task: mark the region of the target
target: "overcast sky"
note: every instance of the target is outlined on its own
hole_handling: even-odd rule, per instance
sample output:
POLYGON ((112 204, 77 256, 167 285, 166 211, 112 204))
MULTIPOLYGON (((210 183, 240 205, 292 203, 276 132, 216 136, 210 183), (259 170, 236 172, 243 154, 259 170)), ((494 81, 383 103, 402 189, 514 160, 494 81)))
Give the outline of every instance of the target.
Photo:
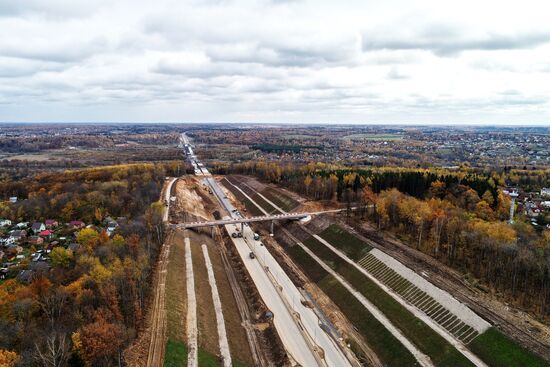
POLYGON ((412 1, 408 0, 308 1, 274 0, 253 1, 117 0, 0 0, 0 121, 174 121, 243 121, 268 122, 550 124, 550 2, 546 0, 412 1))

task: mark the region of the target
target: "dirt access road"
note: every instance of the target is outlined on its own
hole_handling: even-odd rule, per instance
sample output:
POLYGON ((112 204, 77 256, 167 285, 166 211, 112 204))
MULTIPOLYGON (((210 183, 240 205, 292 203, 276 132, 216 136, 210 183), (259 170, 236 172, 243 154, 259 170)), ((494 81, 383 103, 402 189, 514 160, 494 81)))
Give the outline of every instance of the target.
MULTIPOLYGON (((153 367, 162 366, 164 358, 166 331, 165 296, 166 278, 170 249, 170 245, 173 240, 173 232, 169 232, 162 246, 158 262, 153 278, 154 289, 155 289, 152 302, 149 308, 146 325, 140 336, 136 341, 124 354, 125 361, 128 366, 137 367, 153 367)), ((169 198, 173 191, 174 184, 176 181, 175 177, 166 180, 165 184, 161 192, 160 200, 164 202, 170 203, 169 198)), ((168 221, 170 208, 166 206, 166 211, 163 217, 164 221, 168 221)))
MULTIPOLYGON (((154 301, 152 305, 151 324, 151 338, 147 361, 147 367, 151 367, 162 366, 164 359, 164 355, 166 340, 166 328, 165 297, 166 281, 169 258, 170 250, 170 246, 173 236, 173 232, 170 232, 167 237, 162 246, 155 276, 156 283, 154 301)), ((160 197, 165 200, 166 206, 163 220, 168 223, 170 210, 170 198, 174 183, 178 181, 175 179, 171 179, 166 182, 160 197)))
POLYGON ((154 301, 152 305, 152 312, 151 317, 152 321, 151 330, 151 338, 147 361, 147 367, 161 366, 164 360, 166 326, 165 301, 165 297, 166 279, 170 248, 170 244, 174 233, 170 233, 162 249, 158 264, 156 280, 155 294, 154 301))

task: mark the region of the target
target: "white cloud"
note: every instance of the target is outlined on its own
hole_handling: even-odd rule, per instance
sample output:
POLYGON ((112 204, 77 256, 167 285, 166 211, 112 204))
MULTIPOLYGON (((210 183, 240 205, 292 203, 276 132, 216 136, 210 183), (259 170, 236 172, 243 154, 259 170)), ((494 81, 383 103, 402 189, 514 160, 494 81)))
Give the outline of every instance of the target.
POLYGON ((328 1, 232 0, 204 1, 158 0, 154 2, 139 0, 88 1, 80 0, 4 0, 0 4, 0 121, 215 121, 317 122, 540 123, 550 123, 550 26, 546 18, 550 7, 545 1, 504 2, 495 0, 451 2, 444 1, 366 0, 328 1))

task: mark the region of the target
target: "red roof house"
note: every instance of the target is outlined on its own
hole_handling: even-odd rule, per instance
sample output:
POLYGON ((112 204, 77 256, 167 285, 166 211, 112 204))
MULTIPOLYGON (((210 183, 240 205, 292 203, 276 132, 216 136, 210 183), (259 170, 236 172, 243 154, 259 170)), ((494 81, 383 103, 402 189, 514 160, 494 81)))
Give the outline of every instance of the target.
POLYGON ((50 237, 53 233, 52 231, 48 230, 44 230, 39 233, 40 238, 41 237, 50 237))

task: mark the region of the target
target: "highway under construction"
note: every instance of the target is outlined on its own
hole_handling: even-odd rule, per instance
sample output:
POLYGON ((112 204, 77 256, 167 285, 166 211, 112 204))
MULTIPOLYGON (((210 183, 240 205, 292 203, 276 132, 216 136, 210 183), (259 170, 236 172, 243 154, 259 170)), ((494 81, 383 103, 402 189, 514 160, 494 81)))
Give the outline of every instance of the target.
POLYGON ((202 176, 206 184, 224 209, 226 213, 221 220, 208 222, 196 222, 172 224, 177 228, 192 228, 216 225, 223 225, 233 242, 240 256, 262 299, 273 315, 273 322, 278 335, 292 363, 301 366, 349 366, 357 364, 343 341, 337 339, 331 334, 326 332, 328 325, 324 325, 324 320, 319 318, 318 313, 311 306, 306 304, 302 294, 275 259, 255 236, 251 228, 241 224, 249 222, 304 218, 316 213, 302 213, 248 218, 244 218, 232 204, 226 194, 204 166, 197 160, 187 136, 183 133, 180 139, 180 145, 189 161, 193 165, 196 176, 202 176), (235 232, 240 232, 241 236, 232 236, 235 232))

